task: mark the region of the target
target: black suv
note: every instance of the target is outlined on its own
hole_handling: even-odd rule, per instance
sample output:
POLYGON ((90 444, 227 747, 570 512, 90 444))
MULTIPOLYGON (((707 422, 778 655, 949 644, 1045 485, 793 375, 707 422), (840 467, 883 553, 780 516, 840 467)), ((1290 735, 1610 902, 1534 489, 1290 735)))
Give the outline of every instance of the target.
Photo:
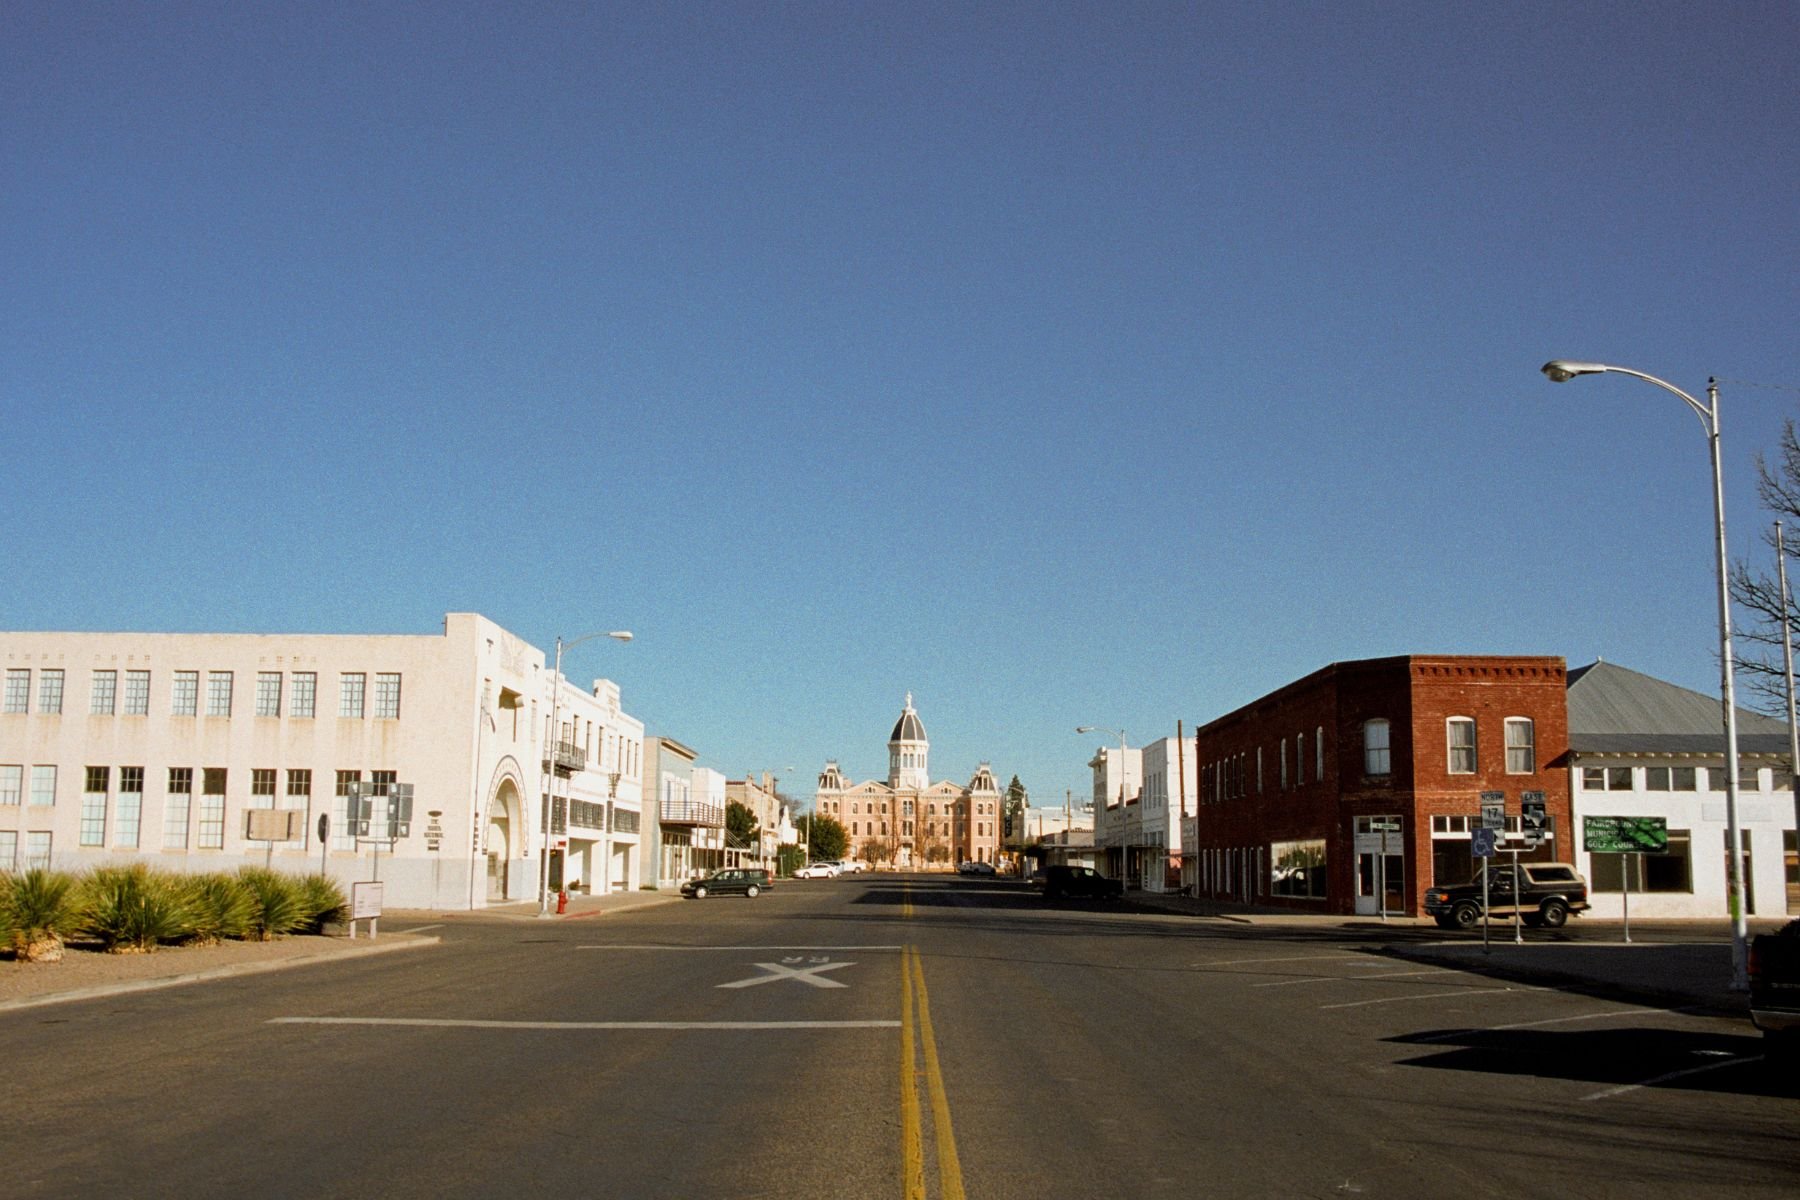
POLYGON ((1091 867, 1054 865, 1047 869, 1044 887, 1046 899, 1078 898, 1116 899, 1124 895, 1124 886, 1122 881, 1101 875, 1091 867))
MULTIPOLYGON (((1587 883, 1571 864, 1561 863, 1525 863, 1517 869, 1524 878, 1523 891, 1515 893, 1513 866, 1496 866, 1488 871, 1489 912, 1494 916, 1516 916, 1527 926, 1563 927, 1571 913, 1581 913, 1589 908, 1587 883)), ((1470 929, 1481 921, 1483 889, 1479 874, 1468 883, 1449 887, 1432 887, 1424 893, 1424 909, 1442 928, 1470 929)))

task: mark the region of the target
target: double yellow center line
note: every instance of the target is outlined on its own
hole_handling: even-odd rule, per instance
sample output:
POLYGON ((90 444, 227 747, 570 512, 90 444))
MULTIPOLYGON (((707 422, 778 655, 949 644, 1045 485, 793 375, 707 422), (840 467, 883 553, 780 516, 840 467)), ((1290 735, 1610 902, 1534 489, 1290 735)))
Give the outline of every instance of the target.
POLYGON ((907 945, 902 953, 902 1018, 901 1083, 903 1190, 904 1200, 926 1200, 926 1187, 918 1060, 922 1056, 925 1087, 929 1100, 939 1179, 938 1200, 964 1200, 964 1191, 948 1102, 943 1083, 920 956, 915 946, 907 945))

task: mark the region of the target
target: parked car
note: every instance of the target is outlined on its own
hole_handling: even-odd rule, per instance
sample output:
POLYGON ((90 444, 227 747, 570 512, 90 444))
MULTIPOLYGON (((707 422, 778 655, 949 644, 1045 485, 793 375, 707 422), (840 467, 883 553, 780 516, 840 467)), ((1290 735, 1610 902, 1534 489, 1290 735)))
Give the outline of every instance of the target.
POLYGON ((818 864, 827 868, 834 877, 842 873, 844 869, 844 863, 839 860, 819 860, 818 864))
POLYGON ((1748 956, 1749 1005, 1753 1024, 1762 1031, 1767 1049, 1785 1058, 1800 1054, 1800 920, 1794 920, 1774 933, 1758 935, 1752 939, 1748 956))
POLYGON ((680 890, 684 897, 702 899, 710 895, 739 894, 752 899, 773 886, 769 871, 759 868, 737 868, 716 871, 703 878, 690 880, 682 884, 680 890))
MULTIPOLYGON (((1523 863, 1518 869, 1523 878, 1523 888, 1515 892, 1512 866, 1490 867, 1487 882, 1488 912, 1493 916, 1516 917, 1528 926, 1562 927, 1571 914, 1579 914, 1589 909, 1587 881, 1568 863, 1523 863)), ((1482 915, 1483 885, 1479 873, 1469 883, 1426 889, 1423 908, 1442 928, 1470 929, 1480 922, 1482 915)))
POLYGON ((816 879, 829 878, 836 874, 829 862, 815 862, 804 865, 793 872, 794 878, 816 879))
POLYGON ((1124 881, 1107 877, 1090 867, 1066 865, 1053 865, 1048 868, 1045 875, 1045 895, 1047 899, 1082 898, 1115 899, 1124 895, 1124 881))
POLYGON ((984 876, 990 876, 995 874, 995 868, 991 863, 976 861, 966 861, 958 865, 958 872, 965 875, 984 876))
POLYGON ((840 865, 841 873, 861 873, 871 870, 871 865, 866 861, 857 859, 843 861, 840 865))

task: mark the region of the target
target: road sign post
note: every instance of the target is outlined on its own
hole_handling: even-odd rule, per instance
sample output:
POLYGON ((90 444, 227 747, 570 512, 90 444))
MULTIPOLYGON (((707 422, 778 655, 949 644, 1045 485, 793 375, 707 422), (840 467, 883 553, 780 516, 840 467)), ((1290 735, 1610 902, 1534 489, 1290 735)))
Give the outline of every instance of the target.
POLYGON ((1583 845, 1588 853, 1615 853, 1621 855, 1622 889, 1622 910, 1625 942, 1630 943, 1629 918, 1629 903, 1631 868, 1636 867, 1641 873, 1644 853, 1666 854, 1668 839, 1666 817, 1593 816, 1583 819, 1583 845))
POLYGON ((1484 824, 1471 830, 1471 851, 1472 857, 1482 860, 1483 912, 1483 954, 1489 953, 1489 911, 1490 906, 1488 863, 1495 853, 1496 835, 1495 829, 1486 824, 1484 818, 1484 824))

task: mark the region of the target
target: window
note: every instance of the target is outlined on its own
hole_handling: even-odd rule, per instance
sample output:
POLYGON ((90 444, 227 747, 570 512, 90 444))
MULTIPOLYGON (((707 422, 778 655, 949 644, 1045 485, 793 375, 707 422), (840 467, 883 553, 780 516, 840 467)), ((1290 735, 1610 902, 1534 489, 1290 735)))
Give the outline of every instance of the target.
POLYGON ((317 676, 315 672, 293 672, 290 681, 290 716, 297 718, 314 718, 316 709, 316 692, 317 676))
POLYGON ((116 709, 117 670, 94 670, 92 676, 90 706, 90 715, 113 715, 116 709))
POLYGON ((116 846, 136 848, 139 844, 141 820, 144 768, 140 766, 125 766, 120 768, 119 795, 117 804, 114 837, 116 846))
POLYGON ((1384 776, 1391 773, 1390 724, 1388 720, 1379 718, 1366 721, 1363 727, 1364 753, 1364 771, 1367 776, 1384 776))
POLYGON ((253 768, 251 785, 252 807, 273 808, 276 793, 277 773, 276 769, 253 768))
POLYGON ((79 846, 103 846, 108 795, 110 770, 104 766, 88 766, 85 771, 85 782, 80 815, 79 846))
POLYGON ((24 865, 25 869, 50 869, 52 856, 52 834, 47 831, 33 831, 27 833, 27 847, 24 865))
POLYGON ((197 671, 175 671, 173 678, 171 700, 171 713, 177 716, 193 716, 197 714, 198 691, 198 682, 199 676, 197 671))
POLYGON ((332 848, 340 850, 354 850, 356 846, 355 836, 349 827, 346 800, 350 793, 351 786, 361 782, 361 771, 338 770, 336 774, 335 795, 333 809, 333 823, 332 848))
POLYGON ((1286 789, 1288 785, 1288 765, 1287 738, 1281 738, 1279 745, 1279 760, 1280 764, 1279 775, 1279 782, 1281 789, 1286 789))
POLYGON ((278 672, 259 672, 257 678, 255 715, 259 717, 280 717, 281 711, 282 673, 278 672))
POLYGON ((343 673, 340 677, 340 698, 338 716, 342 718, 362 718, 364 714, 364 706, 366 683, 366 675, 362 673, 343 673))
POLYGON ((1697 790, 1696 767, 1645 767, 1645 790, 1656 791, 1684 791, 1691 792, 1697 790))
POLYGON ((1295 769, 1297 786, 1303 785, 1306 781, 1305 767, 1306 763, 1306 745, 1304 733, 1297 733, 1295 739, 1295 769))
POLYGON ((35 765, 32 769, 32 788, 30 800, 31 805, 45 807, 54 805, 56 801, 57 769, 56 765, 35 765))
POLYGON ((0 831, 0 872, 10 872, 17 869, 18 842, 18 835, 15 830, 0 831))
POLYGON ((1476 723, 1472 718, 1457 717, 1447 720, 1448 772, 1456 774, 1474 774, 1477 769, 1476 738, 1476 723))
POLYGON ((164 813, 164 848, 186 850, 189 843, 189 823, 192 787, 192 769, 184 767, 170 767, 164 813))
POLYGON ((30 669, 7 669, 4 708, 5 712, 11 714, 21 714, 29 712, 30 669))
POLYGON ((1270 847, 1270 894, 1277 896, 1306 899, 1323 900, 1327 894, 1326 844, 1323 839, 1272 843, 1270 847))
POLYGON ((374 716, 379 719, 398 719, 400 712, 401 676, 397 673, 377 673, 376 678, 374 716))
POLYGON ((1315 765, 1314 776, 1315 780, 1322 781, 1325 773, 1325 751, 1323 726, 1318 726, 1315 731, 1314 739, 1315 755, 1315 765))
POLYGON ((128 670, 126 674, 123 712, 127 715, 147 715, 149 711, 150 687, 150 672, 146 670, 128 670))
POLYGON ((203 769, 203 784, 198 823, 198 849, 222 849, 225 814, 225 800, 227 773, 225 768, 208 767, 203 769))
POLYGON ((213 671, 208 673, 207 694, 207 716, 230 717, 232 704, 233 673, 228 671, 213 671))
POLYGON ((1592 854, 1591 859, 1591 890, 1596 893, 1620 893, 1628 879, 1631 892, 1692 893, 1691 850, 1691 831, 1669 828, 1667 852, 1660 854, 1592 854))
POLYGON ((310 769, 289 769, 286 793, 288 797, 306 800, 311 797, 312 773, 310 769))
MULTIPOLYGON (((22 803, 23 781, 23 765, 0 765, 0 806, 16 807, 22 803)), ((6 869, 5 864, 0 864, 0 870, 6 869)))
POLYGON ((1583 767, 1582 772, 1582 788, 1586 791, 1629 791, 1632 787, 1632 767, 1583 767))
POLYGON ((41 714, 61 714, 63 707, 64 681, 64 671, 60 669, 45 669, 40 672, 39 699, 38 709, 41 714))
POLYGON ((1504 725, 1506 752, 1506 771, 1511 774, 1527 774, 1536 773, 1534 721, 1527 718, 1507 718, 1504 725))

